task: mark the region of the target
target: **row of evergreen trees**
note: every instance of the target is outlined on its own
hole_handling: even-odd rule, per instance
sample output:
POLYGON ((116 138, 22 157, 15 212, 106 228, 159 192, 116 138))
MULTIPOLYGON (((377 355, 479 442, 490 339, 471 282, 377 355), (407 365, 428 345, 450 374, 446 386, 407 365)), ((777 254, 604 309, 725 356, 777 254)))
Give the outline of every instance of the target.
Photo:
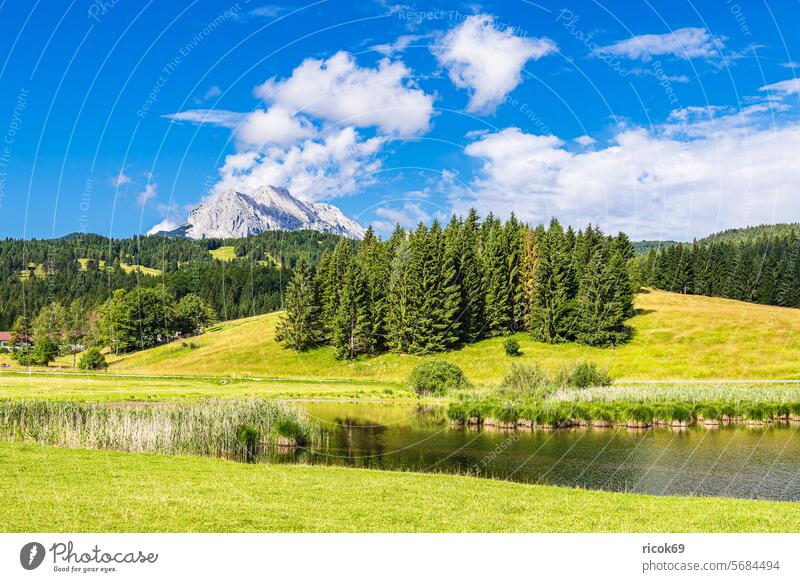
POLYGON ((512 217, 504 224, 491 215, 481 222, 475 209, 463 220, 454 216, 444 228, 438 222, 407 232, 398 225, 388 241, 381 241, 370 228, 356 249, 352 241, 341 241, 332 252, 324 253, 316 270, 300 261, 284 295, 286 312, 278 331, 278 339, 297 351, 321 344, 332 345, 341 359, 389 351, 418 354, 440 352, 484 338, 526 330, 538 340, 553 343, 576 340, 587 345, 605 346, 623 343, 631 333, 624 321, 633 314, 634 289, 628 269, 634 250, 627 236, 607 237, 591 225, 584 231, 564 230, 558 220, 533 228, 512 217))
POLYGON ((800 233, 794 232, 771 234, 767 233, 754 238, 725 239, 720 242, 714 239, 688 244, 679 244, 652 251, 640 258, 639 277, 642 284, 674 292, 721 297, 778 306, 800 307, 800 233))

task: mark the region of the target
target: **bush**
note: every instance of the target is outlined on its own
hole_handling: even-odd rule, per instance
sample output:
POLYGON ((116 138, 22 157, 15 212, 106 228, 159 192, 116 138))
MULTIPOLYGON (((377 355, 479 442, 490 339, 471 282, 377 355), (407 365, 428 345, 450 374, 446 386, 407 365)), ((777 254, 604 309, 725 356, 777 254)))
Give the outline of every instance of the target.
POLYGON ((514 357, 521 355, 520 346, 518 340, 512 337, 504 339, 503 348, 507 356, 514 357))
POLYGON ((108 365, 103 355, 98 348, 90 348, 80 358, 78 366, 82 369, 93 370, 106 369, 108 365))
POLYGON ((275 424, 275 431, 279 436, 287 439, 294 440, 297 445, 305 445, 309 440, 309 430, 303 423, 293 416, 287 415, 279 419, 275 424))
POLYGON ((10 353, 10 351, 7 347, 3 346, 1 347, 0 348, 0 355, 4 355, 10 353))
POLYGON ((609 386, 612 382, 612 378, 608 375, 607 371, 599 369, 595 363, 589 362, 577 362, 568 367, 561 369, 557 375, 556 384, 566 387, 579 388, 579 389, 598 386, 609 386))
POLYGON ((421 361, 412 371, 408 380, 408 387, 418 394, 442 394, 450 390, 468 388, 470 385, 461 369, 456 365, 445 361, 434 359, 421 361))
POLYGON ((505 392, 520 393, 536 398, 545 398, 552 391, 549 386, 549 382, 547 377, 543 370, 537 365, 525 365, 514 363, 509 369, 504 376, 500 385, 505 392))

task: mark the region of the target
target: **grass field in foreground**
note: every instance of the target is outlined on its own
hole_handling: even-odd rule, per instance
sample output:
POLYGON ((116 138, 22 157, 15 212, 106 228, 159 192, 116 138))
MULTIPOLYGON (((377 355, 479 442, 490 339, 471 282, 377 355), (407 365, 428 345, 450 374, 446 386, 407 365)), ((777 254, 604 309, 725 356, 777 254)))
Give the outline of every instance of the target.
MULTIPOLYGON (((608 368, 613 377, 622 379, 800 379, 800 310, 759 305, 723 299, 651 291, 637 296, 636 305, 641 312, 630 321, 636 332, 631 342, 616 349, 591 348, 574 344, 549 345, 533 341, 527 333, 517 334, 523 354, 519 359, 506 356, 502 348, 503 338, 494 338, 439 356, 461 366, 475 384, 497 383, 512 362, 540 364, 551 371, 572 360, 588 359, 608 368)), ((169 374, 179 370, 181 374, 255 376, 297 378, 343 378, 403 382, 419 358, 407 355, 391 354, 349 362, 336 360, 330 347, 300 353, 284 348, 273 340, 278 313, 224 323, 218 330, 193 339, 196 349, 186 348, 179 342, 120 357, 109 370, 119 372, 169 374)))
POLYGON ((0 443, 0 532, 277 532, 399 532, 403 531, 632 532, 795 532, 800 530, 800 504, 712 498, 675 498, 599 492, 548 486, 528 485, 459 476, 388 472, 344 468, 285 465, 250 465, 213 459, 50 448, 30 444, 0 443))

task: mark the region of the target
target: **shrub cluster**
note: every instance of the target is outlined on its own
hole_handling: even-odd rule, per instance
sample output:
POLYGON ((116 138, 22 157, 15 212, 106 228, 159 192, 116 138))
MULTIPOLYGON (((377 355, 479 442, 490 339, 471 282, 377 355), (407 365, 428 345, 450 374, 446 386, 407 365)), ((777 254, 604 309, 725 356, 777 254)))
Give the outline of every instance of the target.
POLYGON ((592 362, 580 361, 560 369, 556 375, 555 384, 563 387, 574 388, 586 388, 600 386, 608 386, 612 383, 612 379, 605 370, 600 369, 596 364, 592 362))
POLYGON ((554 380, 550 380, 545 372, 538 365, 527 365, 514 363, 505 374, 500 384, 501 393, 514 396, 542 399, 551 395, 558 387, 575 388, 582 389, 592 387, 608 386, 612 383, 612 379, 605 370, 599 369, 596 364, 589 362, 576 362, 559 370, 554 380))
POLYGON ((89 370, 98 370, 105 369, 109 366, 105 358, 98 348, 92 347, 87 350, 81 357, 78 364, 78 368, 89 370))
POLYGON ((520 346, 518 340, 512 337, 504 339, 503 348, 506 355, 511 357, 515 357, 521 355, 520 346))
POLYGON ((418 364, 412 371, 408 380, 408 387, 418 394, 423 395, 435 394, 440 395, 452 390, 468 388, 470 384, 460 367, 452 363, 437 359, 427 359, 418 364))

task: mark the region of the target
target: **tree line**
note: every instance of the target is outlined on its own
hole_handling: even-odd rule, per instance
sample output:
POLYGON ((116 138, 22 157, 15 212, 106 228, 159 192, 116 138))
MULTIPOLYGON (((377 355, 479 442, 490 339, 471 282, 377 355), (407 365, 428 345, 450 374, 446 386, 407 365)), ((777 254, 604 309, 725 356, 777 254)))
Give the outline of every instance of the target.
POLYGON ((153 288, 163 283, 178 299, 189 293, 199 295, 222 319, 232 319, 260 314, 279 309, 282 304, 282 289, 290 277, 293 266, 300 258, 315 265, 322 253, 333 248, 342 237, 311 231, 265 233, 248 239, 219 240, 194 240, 153 236, 113 239, 91 234, 74 235, 54 240, 24 240, 7 239, 0 242, 0 330, 8 330, 20 315, 33 316, 54 301, 66 306, 79 300, 85 312, 97 308, 119 288, 130 292, 139 287, 153 288), (215 260, 209 251, 224 245, 234 246, 238 259, 227 262, 215 260), (160 271, 159 276, 149 276, 135 271, 127 272, 120 264, 145 266, 160 271), (29 268, 35 271, 23 275, 29 268))
POLYGON ((752 237, 739 230, 690 244, 682 243, 658 250, 652 250, 638 259, 639 280, 642 284, 673 292, 720 297, 777 306, 800 307, 800 231, 778 224, 781 228, 772 231, 767 227, 757 227, 752 237))
POLYGON ((118 289, 97 310, 87 310, 78 299, 67 306, 55 301, 43 307, 35 317, 19 315, 11 330, 12 358, 22 365, 46 366, 60 355, 72 355, 74 368, 78 354, 90 347, 109 347, 110 351, 117 354, 138 349, 144 349, 168 342, 177 337, 187 337, 202 333, 203 329, 216 320, 217 316, 212 307, 200 297, 190 293, 178 300, 163 284, 152 288, 142 287, 129 291, 118 289))
POLYGON ((454 216, 444 228, 438 221, 407 231, 398 225, 386 242, 379 239, 371 227, 357 247, 350 240, 339 241, 334 250, 323 253, 316 268, 299 261, 285 292, 285 311, 276 337, 289 347, 300 351, 320 344, 332 345, 338 357, 347 359, 388 351, 417 354, 440 352, 486 338, 525 330, 541 341, 552 343, 575 341, 592 346, 611 346, 627 341, 631 331, 624 321, 633 315, 634 288, 629 269, 635 251, 624 232, 612 238, 591 225, 577 233, 554 219, 546 226, 531 227, 512 217, 504 223, 490 214, 482 222, 474 208, 465 219, 454 216))

